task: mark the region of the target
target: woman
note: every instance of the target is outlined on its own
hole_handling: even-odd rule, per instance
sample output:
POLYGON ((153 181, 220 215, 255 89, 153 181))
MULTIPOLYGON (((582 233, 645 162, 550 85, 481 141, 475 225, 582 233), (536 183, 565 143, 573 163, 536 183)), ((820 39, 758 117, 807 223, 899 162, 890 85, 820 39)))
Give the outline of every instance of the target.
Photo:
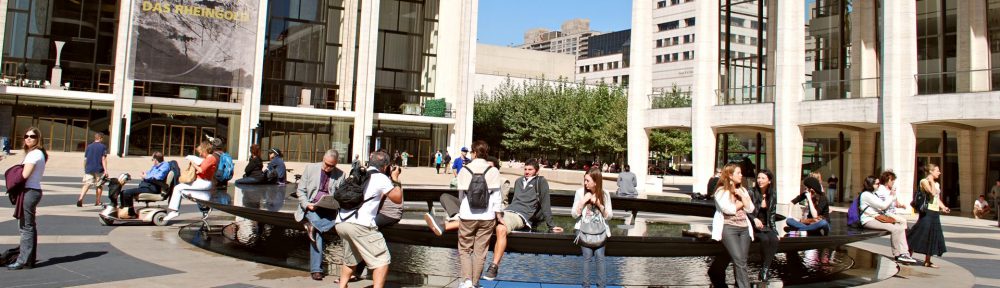
POLYGON ((200 200, 209 200, 214 187, 213 181, 218 165, 218 158, 212 152, 212 145, 207 141, 202 141, 200 145, 195 149, 198 157, 191 155, 186 157, 194 166, 196 170, 196 179, 190 184, 181 183, 176 185, 170 197, 169 209, 170 211, 163 221, 169 221, 179 215, 180 202, 183 195, 189 195, 200 200))
MULTIPOLYGON (((740 186, 743 178, 741 170, 737 163, 730 163, 723 168, 714 195, 717 210, 713 219, 712 232, 712 239, 722 242, 728 253, 729 257, 735 265, 734 269, 737 286, 743 288, 750 288, 747 265, 747 260, 750 244, 754 237, 753 229, 748 220, 748 215, 754 212, 754 204, 746 189, 740 186)), ((723 271, 727 264, 725 257, 717 257, 714 261, 724 261, 720 263, 713 263, 712 267, 722 267, 723 271)), ((719 275, 714 273, 710 270, 710 274, 719 275)), ((722 288, 726 285, 722 283, 722 288)))
POLYGON ((754 238, 759 239, 761 243, 760 250, 763 260, 759 276, 760 281, 766 281, 769 276, 769 268, 772 261, 777 250, 779 241, 775 224, 776 206, 776 199, 777 197, 773 183, 774 179, 773 173, 765 169, 761 169, 756 178, 756 185, 751 196, 752 202, 757 208, 753 218, 754 225, 755 229, 754 238))
POLYGON ((245 169, 245 172, 242 178, 235 181, 236 184, 259 184, 263 183, 267 180, 265 175, 263 172, 263 163, 261 159, 261 153, 259 145, 254 144, 250 147, 251 157, 245 169))
POLYGON ((48 156, 44 148, 44 140, 38 128, 31 127, 26 132, 24 136, 23 149, 25 157, 22 163, 24 167, 21 175, 26 179, 25 188, 18 198, 15 205, 21 209, 14 216, 18 219, 19 231, 21 235, 19 246, 21 252, 15 262, 6 267, 10 270, 16 270, 34 267, 36 261, 37 247, 36 209, 42 197, 41 181, 44 173, 48 156))
MULTIPOLYGON (((938 166, 934 164, 928 164, 924 166, 924 170, 926 177, 920 181, 920 192, 925 193, 927 199, 927 203, 926 211, 922 211, 916 223, 911 229, 907 239, 913 252, 925 254, 924 267, 938 268, 939 267, 931 262, 931 255, 942 256, 946 251, 946 247, 940 220, 940 213, 950 213, 950 209, 943 204, 940 198, 941 196, 940 185, 936 180, 940 178, 941 172, 938 166)), ((916 210, 920 207, 914 207, 916 210)))
MULTIPOLYGON (((594 167, 586 173, 584 179, 584 187, 577 190, 575 194, 573 206, 571 214, 574 218, 579 220, 583 216, 590 217, 600 212, 604 219, 610 219, 612 216, 612 206, 609 194, 604 191, 602 185, 603 176, 598 167, 594 167)), ((590 248, 581 246, 582 253, 584 257, 583 270, 583 287, 590 287, 590 268, 591 262, 596 257, 598 276, 598 287, 605 287, 607 282, 606 272, 605 245, 598 248, 590 248)), ((606 234, 610 237, 610 227, 605 227, 606 234)), ((576 222, 575 229, 580 230, 580 223, 576 222)))
MULTIPOLYGON (((881 230, 890 232, 891 250, 892 254, 897 262, 908 264, 913 264, 917 262, 910 257, 906 253, 909 249, 905 234, 907 226, 905 221, 897 221, 893 215, 887 212, 898 204, 896 199, 895 190, 878 190, 880 180, 874 176, 868 176, 863 183, 864 190, 861 192, 859 210, 861 211, 860 220, 863 227, 867 229, 881 230), (894 220, 878 220, 881 219, 888 219, 888 217, 894 220)), ((883 178, 887 179, 886 183, 894 183, 895 175, 892 171, 887 171, 883 173, 883 178)))

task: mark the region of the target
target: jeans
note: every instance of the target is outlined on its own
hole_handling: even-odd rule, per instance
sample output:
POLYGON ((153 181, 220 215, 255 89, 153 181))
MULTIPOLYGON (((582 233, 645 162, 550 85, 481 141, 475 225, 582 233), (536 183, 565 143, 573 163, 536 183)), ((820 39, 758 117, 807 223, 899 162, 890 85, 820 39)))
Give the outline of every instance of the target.
POLYGON ((159 194, 159 187, 151 183, 142 181, 137 188, 127 189, 122 192, 120 198, 121 206, 119 207, 126 208, 131 208, 133 205, 133 199, 138 195, 143 193, 154 194, 159 194))
POLYGON ((762 269, 769 269, 770 266, 773 260, 778 247, 779 240, 776 231, 769 231, 765 232, 759 231, 755 231, 755 240, 760 241, 760 251, 762 259, 762 269))
POLYGON ((787 225, 792 227, 799 231, 824 231, 825 235, 829 235, 830 229, 830 224, 824 219, 808 225, 804 224, 797 220, 793 218, 789 218, 785 221, 787 225))
POLYGON ((722 234, 722 242, 734 265, 734 272, 736 275, 736 282, 738 287, 743 288, 749 288, 749 280, 747 264, 747 259, 751 240, 747 227, 741 227, 725 225, 722 234))
POLYGON ((23 216, 19 221, 19 231, 21 236, 20 241, 20 253, 16 262, 23 264, 34 264, 36 260, 37 248, 37 240, 36 209, 42 197, 42 190, 30 189, 23 190, 23 216))
POLYGON ((306 211, 305 218, 312 224, 315 229, 315 234, 312 236, 315 241, 309 245, 310 263, 310 272, 323 272, 322 264, 324 250, 325 252, 322 233, 329 231, 334 227, 337 214, 337 212, 333 210, 323 209, 320 208, 315 211, 306 211))
POLYGON ((606 263, 605 251, 606 245, 595 249, 581 246, 582 253, 584 258, 583 267, 583 276, 582 287, 590 287, 591 263, 596 257, 598 277, 597 287, 606 287, 607 282, 606 263))

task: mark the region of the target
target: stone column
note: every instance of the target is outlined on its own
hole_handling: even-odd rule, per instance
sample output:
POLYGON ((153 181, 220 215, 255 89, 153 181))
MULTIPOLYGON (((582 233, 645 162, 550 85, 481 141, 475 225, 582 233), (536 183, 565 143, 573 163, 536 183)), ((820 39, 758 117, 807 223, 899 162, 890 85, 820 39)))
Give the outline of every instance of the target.
MULTIPOLYGON (((973 148, 976 139, 973 137, 977 134, 974 128, 973 130, 957 130, 958 160, 958 171, 945 171, 943 172, 951 174, 945 177, 958 177, 959 189, 959 193, 958 200, 961 211, 973 211, 972 205, 981 193, 974 189, 974 180, 983 178, 977 178, 975 174, 985 174, 985 168, 976 172, 974 158, 978 158, 982 159, 987 154, 975 154, 979 149, 973 148), (979 157, 975 157, 975 155, 980 155, 979 157)), ((983 144, 981 149, 985 152, 986 143, 983 144)))
MULTIPOLYGON (((988 171, 987 152, 988 154, 989 129, 979 128, 971 132, 970 145, 971 151, 970 168, 969 173, 958 171, 964 175, 969 175, 971 183, 970 189, 963 189, 963 195, 968 194, 973 200, 978 198, 979 195, 986 195, 989 200, 988 192, 995 183, 996 179, 989 179, 988 171), (969 190, 969 194, 964 192, 969 190)), ((962 203, 964 205, 971 205, 972 201, 971 199, 968 204, 962 203)), ((963 211, 965 211, 967 206, 963 206, 963 211)))
POLYGON ((957 92, 973 92, 990 91, 990 71, 985 70, 990 68, 990 55, 987 26, 987 1, 956 1, 958 13, 957 44, 957 92), (965 71, 976 71, 974 72, 963 72, 965 71))
MULTIPOLYGON (((6 0, 0 5, 0 23, 6 23, 7 9, 8 4, 6 0)), ((5 43, 5 36, 6 29, 0 29, 0 43, 5 43)), ((3 54, 5 53, 0 52, 0 63, 3 63, 3 54)), ((0 69, 2 69, 3 65, 0 65, 0 69)), ((7 72, 1 70, 0 72, 7 72)), ((12 144, 15 141, 11 141, 12 144)), ((9 121, 11 120, 6 120, 9 121)))
POLYGON ((631 169, 636 175, 639 185, 637 189, 639 193, 645 193, 648 171, 649 140, 646 128, 645 110, 650 108, 648 95, 652 94, 652 56, 653 30, 654 25, 652 21, 653 1, 645 0, 634 0, 632 6, 632 26, 630 46, 630 58, 628 94, 627 123, 627 162, 631 169))
POLYGON ((110 134, 110 154, 119 155, 124 155, 124 151, 128 146, 128 140, 133 99, 134 82, 128 76, 128 71, 132 70, 131 55, 133 47, 130 43, 134 33, 131 26, 133 19, 133 4, 129 2, 119 4, 119 18, 116 37, 115 66, 113 78, 112 93, 114 97, 114 106, 109 117, 111 121, 110 134))
POLYGON ((914 76, 918 73, 917 59, 916 6, 916 1, 884 1, 883 23, 883 66, 882 83, 883 91, 881 99, 882 117, 882 142, 883 169, 892 169, 897 176, 896 189, 902 203, 909 203, 912 197, 914 179, 916 135, 913 127, 905 115, 913 112, 906 105, 918 91, 914 76))
MULTIPOLYGON (((875 155, 875 130, 864 130, 852 133, 851 137, 852 147, 851 171, 853 178, 853 183, 845 183, 845 187, 850 186, 852 191, 859 193, 864 190, 862 184, 866 176, 873 175, 877 176, 877 171, 873 171, 875 155)), ((857 193, 850 195, 852 198, 857 196, 857 193)))
POLYGON ((375 141, 371 139, 374 119, 374 96, 378 45, 377 47, 380 0, 372 1, 360 1, 360 16, 357 58, 355 102, 354 104, 355 110, 353 141, 353 150, 355 154, 359 154, 362 161, 368 161, 368 140, 375 141))
POLYGON ((879 78, 879 61, 877 51, 878 32, 872 27, 877 27, 878 8, 875 0, 853 1, 853 10, 850 15, 851 30, 851 59, 850 80, 852 98, 869 97, 878 97, 878 80, 873 78, 879 78))
MULTIPOLYGON (((340 55, 337 66, 338 72, 338 83, 340 84, 339 99, 341 102, 346 101, 351 103, 338 103, 336 109, 339 110, 341 105, 348 105, 348 109, 354 110, 354 104, 350 97, 355 93, 354 87, 355 79, 355 62, 357 50, 355 46, 358 43, 356 38, 359 18, 357 13, 351 13, 347 11, 358 11, 359 0, 349 0, 344 2, 344 11, 339 33, 342 46, 340 50, 340 55)), ((360 154, 361 151, 354 149, 354 154, 360 154)), ((363 139, 356 139, 355 144, 358 141, 364 142, 363 139)), ((349 155, 348 159, 353 159, 353 155, 349 155)))
MULTIPOLYGON (((708 181, 714 175, 716 140, 712 124, 711 109, 716 103, 716 97, 715 90, 719 88, 719 50, 720 44, 718 38, 720 31, 719 3, 715 1, 696 1, 694 5, 698 5, 695 16, 700 24, 695 26, 695 32, 696 38, 694 51, 696 51, 694 61, 691 111, 692 115, 691 127, 692 141, 692 157, 693 191, 697 193, 710 193, 713 191, 705 191, 708 181)), ((632 57, 633 68, 641 58, 632 57)), ((638 76, 633 72, 630 77, 634 78, 638 76)), ((652 55, 644 61, 652 61, 652 55)), ((638 81, 630 79, 630 85, 638 81)), ((634 29, 632 39, 636 38, 634 29)))
POLYGON ((769 47, 774 47, 773 52, 768 56, 768 60, 773 62, 774 72, 773 82, 776 94, 774 105, 775 150, 779 151, 775 157, 774 174, 779 175, 777 179, 778 202, 787 203, 798 194, 801 180, 803 133, 798 125, 799 117, 798 109, 804 93, 802 86, 805 80, 804 72, 805 62, 805 22, 804 18, 805 6, 796 1, 774 1, 770 3, 769 11, 768 35, 769 47))
POLYGON ((234 88, 234 93, 239 93, 239 97, 242 107, 238 122, 230 121, 232 123, 239 126, 230 125, 229 129, 238 131, 238 139, 230 137, 230 139, 237 139, 238 143, 236 150, 239 160, 246 161, 250 159, 249 147, 254 143, 253 132, 260 122, 260 117, 262 93, 262 87, 264 55, 266 55, 264 44, 266 40, 266 30, 268 19, 268 15, 267 11, 268 3, 266 0, 258 0, 257 23, 256 46, 254 54, 254 62, 252 86, 248 89, 242 88, 234 88))
POLYGON ((453 155, 457 155, 459 147, 470 146, 473 140, 472 134, 474 103, 474 92, 473 87, 475 68, 477 18, 478 12, 478 1, 442 0, 440 7, 439 31, 436 46, 438 51, 435 94, 454 106, 456 123, 450 129, 448 144, 453 155))

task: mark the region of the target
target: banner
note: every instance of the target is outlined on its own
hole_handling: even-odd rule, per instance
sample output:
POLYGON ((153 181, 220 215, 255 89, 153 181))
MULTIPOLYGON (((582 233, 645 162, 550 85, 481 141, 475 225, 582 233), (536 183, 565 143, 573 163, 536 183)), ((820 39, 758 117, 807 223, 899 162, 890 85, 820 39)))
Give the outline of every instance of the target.
POLYGON ((143 0, 134 2, 132 27, 133 31, 132 68, 131 75, 133 80, 209 86, 250 88, 252 84, 257 27, 258 0, 163 0, 155 1, 143 0))

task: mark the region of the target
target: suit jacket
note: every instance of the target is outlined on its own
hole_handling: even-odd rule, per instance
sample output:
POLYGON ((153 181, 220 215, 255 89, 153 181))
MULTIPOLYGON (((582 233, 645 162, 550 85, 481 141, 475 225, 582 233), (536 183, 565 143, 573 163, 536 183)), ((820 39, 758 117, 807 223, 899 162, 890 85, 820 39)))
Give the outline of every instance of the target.
MULTIPOLYGON (((322 163, 313 163, 306 166, 297 187, 297 193, 299 201, 299 208, 295 212, 295 220, 300 222, 303 221, 305 213, 307 207, 320 189, 320 184, 322 173, 322 163)), ((334 168, 334 170, 330 173, 329 180, 327 184, 330 195, 335 194, 335 188, 339 186, 346 178, 346 174, 338 168, 334 168)))

